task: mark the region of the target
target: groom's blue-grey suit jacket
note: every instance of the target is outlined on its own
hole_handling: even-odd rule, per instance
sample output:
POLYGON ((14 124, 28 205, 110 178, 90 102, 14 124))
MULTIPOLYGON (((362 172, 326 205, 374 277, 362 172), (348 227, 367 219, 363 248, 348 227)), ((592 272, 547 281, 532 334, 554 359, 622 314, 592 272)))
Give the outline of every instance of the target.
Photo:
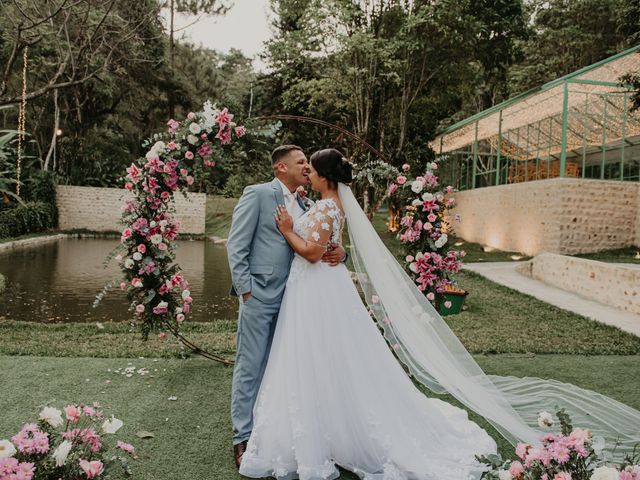
MULTIPOLYGON (((250 291, 252 296, 264 303, 271 304, 281 301, 293 256, 293 251, 277 228, 274 216, 278 205, 285 205, 284 198, 280 182, 276 178, 271 182, 246 187, 240 200, 233 211, 233 220, 227 243, 227 251, 232 279, 231 295, 240 295, 250 291)), ((299 203, 304 211, 308 207, 298 198, 299 203)))

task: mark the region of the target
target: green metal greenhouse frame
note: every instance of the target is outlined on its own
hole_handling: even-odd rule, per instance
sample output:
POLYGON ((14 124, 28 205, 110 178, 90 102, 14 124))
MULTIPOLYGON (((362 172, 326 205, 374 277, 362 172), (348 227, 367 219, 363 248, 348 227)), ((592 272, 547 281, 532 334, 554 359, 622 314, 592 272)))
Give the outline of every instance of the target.
POLYGON ((556 177, 572 177, 627 181, 640 181, 640 112, 629 113, 630 99, 634 92, 631 86, 620 84, 618 79, 625 73, 640 71, 640 44, 618 54, 526 92, 459 122, 442 131, 430 145, 440 157, 440 177, 460 190, 556 177))

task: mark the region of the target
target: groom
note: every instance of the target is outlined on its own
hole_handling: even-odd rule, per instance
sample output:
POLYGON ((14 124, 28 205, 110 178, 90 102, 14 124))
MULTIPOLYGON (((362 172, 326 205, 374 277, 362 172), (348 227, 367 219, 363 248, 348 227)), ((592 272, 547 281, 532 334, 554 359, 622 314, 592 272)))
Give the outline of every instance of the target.
MULTIPOLYGON (((277 229, 274 216, 278 205, 284 205, 289 213, 295 220, 307 210, 308 205, 296 192, 299 186, 308 186, 309 163, 301 148, 294 145, 281 145, 272 152, 272 166, 275 176, 272 182, 246 187, 233 213, 231 230, 228 237, 227 250, 232 279, 231 294, 239 297, 240 306, 237 333, 237 351, 232 386, 231 414, 234 434, 233 440, 235 460, 238 468, 251 433, 253 418, 252 412, 267 361, 283 294, 294 252, 277 229)), ((323 257, 323 261, 335 266, 347 257, 342 246, 333 246, 323 257)))

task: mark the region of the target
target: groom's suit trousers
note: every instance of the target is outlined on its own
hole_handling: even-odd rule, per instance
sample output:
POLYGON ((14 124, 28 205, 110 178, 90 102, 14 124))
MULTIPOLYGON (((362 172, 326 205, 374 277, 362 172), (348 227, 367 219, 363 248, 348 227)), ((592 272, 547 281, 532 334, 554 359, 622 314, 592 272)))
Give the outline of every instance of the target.
POLYGON ((280 303, 269 304, 263 303, 251 295, 245 303, 240 298, 240 305, 235 364, 233 373, 231 414, 234 434, 233 443, 236 444, 249 439, 253 425, 253 417, 252 412, 265 369, 280 307, 280 303))

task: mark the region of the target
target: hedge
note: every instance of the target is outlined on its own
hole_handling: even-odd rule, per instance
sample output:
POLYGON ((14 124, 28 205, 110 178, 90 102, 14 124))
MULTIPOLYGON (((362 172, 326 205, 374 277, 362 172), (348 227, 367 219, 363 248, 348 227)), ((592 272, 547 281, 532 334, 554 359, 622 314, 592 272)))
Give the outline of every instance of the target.
POLYGON ((19 205, 11 209, 0 211, 0 238, 9 238, 31 233, 47 230, 55 226, 55 207, 48 203, 37 201, 35 202, 28 202, 24 205, 19 205))

